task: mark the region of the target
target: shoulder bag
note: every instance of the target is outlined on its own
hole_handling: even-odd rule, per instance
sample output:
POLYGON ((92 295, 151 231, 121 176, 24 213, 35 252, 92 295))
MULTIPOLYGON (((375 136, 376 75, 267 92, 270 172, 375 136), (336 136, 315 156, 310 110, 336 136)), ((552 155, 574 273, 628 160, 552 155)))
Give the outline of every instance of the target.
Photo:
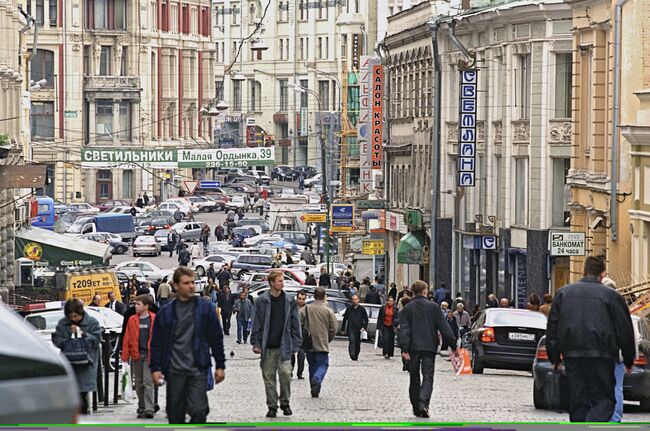
POLYGON ((92 360, 90 356, 88 343, 86 338, 79 337, 75 334, 71 334, 74 336, 64 341, 62 348, 62 352, 71 365, 87 365, 92 364, 92 360))
POLYGON ((308 306, 305 306, 305 323, 302 328, 302 341, 301 350, 306 351, 312 348, 312 341, 310 332, 308 328, 308 306))

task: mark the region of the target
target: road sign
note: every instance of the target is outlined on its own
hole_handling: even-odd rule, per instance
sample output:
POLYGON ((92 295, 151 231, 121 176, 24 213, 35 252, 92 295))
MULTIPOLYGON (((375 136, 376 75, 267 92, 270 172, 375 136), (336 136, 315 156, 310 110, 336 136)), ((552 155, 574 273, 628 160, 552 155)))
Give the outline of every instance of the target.
POLYGON ((183 181, 183 184, 185 189, 189 194, 193 194, 199 184, 199 181, 193 180, 189 181, 183 181))
POLYGON ((329 257, 329 261, 332 263, 341 263, 344 261, 344 257, 340 255, 330 255, 329 257))
POLYGON ((327 214, 325 213, 304 213, 300 216, 300 220, 309 223, 325 223, 327 214))
POLYGON ((330 218, 331 222, 331 230, 334 232, 350 232, 354 230, 354 205, 350 204, 334 204, 331 208, 332 213, 330 218))
POLYGON ((339 186, 341 185, 341 181, 339 180, 331 180, 329 184, 331 185, 329 186, 339 186))
POLYGON ((496 245, 497 243, 496 236, 484 236, 480 238, 482 241, 481 248, 487 250, 494 250, 497 248, 496 245))
POLYGON ((362 240, 362 254, 367 255, 382 255, 385 253, 384 246, 384 240, 362 240))
POLYGON ((385 207, 385 200, 381 199, 382 200, 360 200, 356 202, 357 204, 357 208, 360 209, 384 209, 385 207))
POLYGON ((216 188, 221 187, 221 182, 219 181, 200 181, 198 188, 201 189, 205 189, 216 188))
POLYGON ((549 244, 550 254, 553 256, 585 256, 585 233, 571 232, 563 232, 551 231, 549 234, 549 244))

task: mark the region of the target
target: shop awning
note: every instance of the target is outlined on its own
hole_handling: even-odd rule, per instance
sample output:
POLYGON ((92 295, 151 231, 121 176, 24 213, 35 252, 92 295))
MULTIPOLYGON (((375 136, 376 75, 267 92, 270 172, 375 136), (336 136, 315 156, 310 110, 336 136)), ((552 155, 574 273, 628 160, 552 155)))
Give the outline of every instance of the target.
POLYGON ((16 233, 16 258, 24 257, 37 262, 47 262, 50 267, 61 267, 106 265, 110 257, 109 246, 92 241, 79 239, 74 236, 66 235, 35 227, 20 228, 16 233))
POLYGON ((426 245, 425 232, 420 230, 411 232, 401 238, 397 251, 397 263, 402 264, 414 264, 421 265, 423 262, 423 247, 426 245))

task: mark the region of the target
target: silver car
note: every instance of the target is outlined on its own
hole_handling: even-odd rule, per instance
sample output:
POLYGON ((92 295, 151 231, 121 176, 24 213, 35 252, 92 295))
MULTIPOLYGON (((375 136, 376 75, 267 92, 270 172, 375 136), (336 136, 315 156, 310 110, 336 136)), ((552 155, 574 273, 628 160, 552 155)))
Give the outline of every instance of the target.
POLYGON ((55 423, 76 423, 76 415, 79 404, 78 388, 74 374, 69 364, 52 348, 39 339, 30 326, 24 322, 10 309, 0 303, 0 355, 3 359, 3 366, 0 372, 0 391, 2 398, 0 405, 0 424, 55 423))
POLYGON ((160 245, 156 239, 152 236, 148 235, 143 235, 136 238, 132 246, 132 254, 134 257, 143 255, 158 256, 161 254, 161 249, 160 245))
POLYGON ((180 236, 182 241, 189 242, 187 241, 195 242, 199 241, 202 228, 205 226, 205 222, 181 222, 173 225, 171 229, 176 231, 180 236))

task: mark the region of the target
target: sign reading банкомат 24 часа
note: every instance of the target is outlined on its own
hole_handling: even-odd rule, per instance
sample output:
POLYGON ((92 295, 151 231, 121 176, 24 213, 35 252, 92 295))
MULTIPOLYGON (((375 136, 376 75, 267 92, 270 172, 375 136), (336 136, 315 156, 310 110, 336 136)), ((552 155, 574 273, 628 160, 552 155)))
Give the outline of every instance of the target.
POLYGON ((213 149, 205 150, 175 149, 146 149, 112 148, 84 148, 81 152, 81 168, 115 168, 130 169, 140 167, 163 168, 214 168, 227 167, 237 168, 241 167, 273 165, 275 161, 274 147, 256 147, 252 148, 213 149))
POLYGON ((549 231, 549 248, 551 256, 583 256, 585 253, 585 233, 571 232, 567 232, 549 231))

